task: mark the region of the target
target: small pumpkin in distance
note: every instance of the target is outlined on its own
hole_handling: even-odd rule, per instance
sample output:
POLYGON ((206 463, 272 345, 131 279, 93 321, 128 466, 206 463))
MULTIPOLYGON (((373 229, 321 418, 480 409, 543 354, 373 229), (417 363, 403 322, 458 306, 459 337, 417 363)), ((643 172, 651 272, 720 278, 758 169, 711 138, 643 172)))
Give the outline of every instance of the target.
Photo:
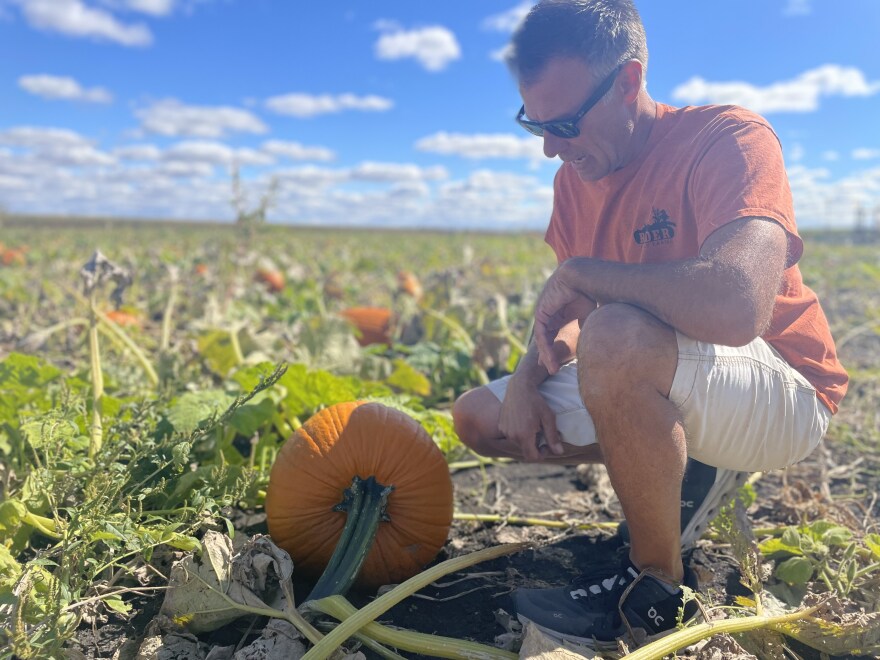
POLYGON ((265 506, 269 531, 275 543, 290 554, 298 571, 314 576, 322 572, 330 561, 347 521, 347 514, 333 509, 341 503, 355 476, 367 481, 372 476, 381 486, 392 487, 382 519, 355 583, 360 587, 369 588, 400 582, 420 572, 437 554, 446 542, 453 515, 452 485, 448 467, 442 453, 421 425, 404 413, 379 403, 358 401, 337 404, 321 411, 305 422, 280 450, 271 471, 265 506))
POLYGON ((423 290, 420 280, 411 272, 402 270, 397 273, 398 290, 417 301, 421 299, 423 294, 423 290))
POLYGON ((114 309, 105 313, 106 317, 121 327, 142 327, 142 319, 138 316, 122 309, 114 309))
POLYGON ((277 293, 283 291, 286 283, 284 275, 281 271, 265 267, 261 267, 256 271, 255 280, 264 285, 268 291, 277 293))
POLYGON ((383 344, 390 345, 394 324, 394 317, 391 309, 383 307, 354 307, 341 310, 340 315, 352 324, 358 331, 357 342, 362 346, 367 346, 373 344, 383 344))

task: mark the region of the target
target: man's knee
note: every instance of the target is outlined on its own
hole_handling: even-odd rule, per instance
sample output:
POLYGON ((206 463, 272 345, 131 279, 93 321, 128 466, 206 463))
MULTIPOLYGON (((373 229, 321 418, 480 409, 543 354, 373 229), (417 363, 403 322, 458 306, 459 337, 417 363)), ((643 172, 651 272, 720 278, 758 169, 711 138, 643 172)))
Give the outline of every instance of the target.
POLYGON ((602 391, 611 379, 620 382, 634 378, 642 382, 652 382, 661 391, 667 394, 671 386, 678 360, 677 340, 673 329, 649 313, 637 307, 623 303, 610 303, 599 307, 587 317, 579 339, 577 350, 579 379, 581 383, 582 395, 587 396, 589 390, 602 391))
POLYGON ((497 411, 500 405, 496 397, 486 387, 479 387, 463 393, 454 403, 452 414, 455 430, 462 443, 477 453, 483 455, 490 455, 489 448, 487 441, 496 438, 498 421, 497 411))

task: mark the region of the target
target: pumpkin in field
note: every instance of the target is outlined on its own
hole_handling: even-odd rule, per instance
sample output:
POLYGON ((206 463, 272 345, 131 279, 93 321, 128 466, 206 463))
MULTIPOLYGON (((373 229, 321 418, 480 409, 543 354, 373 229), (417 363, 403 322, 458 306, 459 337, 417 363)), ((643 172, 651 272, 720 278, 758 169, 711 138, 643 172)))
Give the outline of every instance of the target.
POLYGON ((298 571, 314 576, 324 571, 309 600, 346 591, 353 582, 366 589, 402 581, 420 572, 437 554, 446 541, 453 514, 452 485, 448 467, 439 449, 421 426, 406 414, 378 403, 361 401, 336 404, 314 415, 282 446, 271 471, 265 506, 269 531, 275 543, 290 554, 298 571))
POLYGON ((28 248, 22 247, 17 248, 11 247, 4 247, 0 246, 0 260, 4 266, 17 266, 24 265, 26 261, 25 255, 28 248))
POLYGON ((121 310, 113 310, 106 312, 105 316, 118 325, 124 327, 142 327, 142 321, 140 317, 127 311, 119 309, 121 310))
POLYGON ((402 270, 397 273, 398 287, 399 291, 411 297, 417 301, 421 299, 423 292, 422 286, 418 278, 411 272, 402 270))
POLYGON ((394 322, 392 312, 389 308, 377 307, 354 307, 343 310, 340 315, 352 324, 358 331, 357 341, 362 346, 373 344, 383 344, 390 345, 394 322))
POLYGON ((255 277, 256 281, 262 283, 269 291, 277 293, 283 290, 285 286, 285 278, 282 272, 278 270, 262 267, 257 270, 255 277))

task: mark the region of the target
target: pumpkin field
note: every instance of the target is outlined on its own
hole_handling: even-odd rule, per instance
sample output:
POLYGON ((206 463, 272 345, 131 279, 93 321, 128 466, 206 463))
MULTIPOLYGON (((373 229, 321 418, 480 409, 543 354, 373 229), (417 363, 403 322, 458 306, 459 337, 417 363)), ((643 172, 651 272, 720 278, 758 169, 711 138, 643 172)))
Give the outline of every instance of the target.
POLYGON ((511 371, 526 348, 534 303, 556 260, 538 233, 462 233, 262 226, 243 231, 235 225, 4 217, 0 240, 0 658, 210 659, 455 657, 460 658, 573 657, 696 658, 700 659, 880 657, 880 236, 805 232, 804 280, 819 296, 851 380, 848 393, 823 442, 807 460, 784 471, 754 474, 686 558, 698 576, 709 622, 688 626, 657 642, 602 655, 557 647, 511 617, 510 593, 518 587, 557 586, 600 563, 613 561, 622 546, 614 531, 623 517, 603 467, 492 462, 471 453, 456 437, 449 411, 458 394, 511 371), (316 459, 326 431, 358 417, 377 467, 394 463, 406 435, 422 442, 403 463, 419 471, 379 493, 363 473, 346 495, 318 497, 318 485, 336 480, 334 468, 316 459), (415 559, 382 549, 385 575, 370 555, 360 578, 351 573, 363 537, 397 515, 395 505, 436 541, 429 554, 415 559), (280 521, 311 520, 316 533, 290 542, 328 561, 338 536, 351 540, 351 550, 333 555, 334 577, 317 580, 321 571, 270 534, 267 513, 280 521), (314 445, 282 450, 294 433, 314 445), (365 522, 342 528, 360 506, 365 522), (442 516, 453 518, 447 535, 442 516))

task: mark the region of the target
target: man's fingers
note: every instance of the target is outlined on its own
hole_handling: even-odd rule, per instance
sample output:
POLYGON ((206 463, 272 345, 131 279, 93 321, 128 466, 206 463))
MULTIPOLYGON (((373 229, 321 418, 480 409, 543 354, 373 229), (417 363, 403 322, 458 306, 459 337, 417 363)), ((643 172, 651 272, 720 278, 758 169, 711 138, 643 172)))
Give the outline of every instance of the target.
POLYGON ((556 425, 556 415, 549 406, 545 404, 541 410, 541 418, 544 437, 551 452, 556 455, 561 455, 564 451, 561 438, 556 425))

